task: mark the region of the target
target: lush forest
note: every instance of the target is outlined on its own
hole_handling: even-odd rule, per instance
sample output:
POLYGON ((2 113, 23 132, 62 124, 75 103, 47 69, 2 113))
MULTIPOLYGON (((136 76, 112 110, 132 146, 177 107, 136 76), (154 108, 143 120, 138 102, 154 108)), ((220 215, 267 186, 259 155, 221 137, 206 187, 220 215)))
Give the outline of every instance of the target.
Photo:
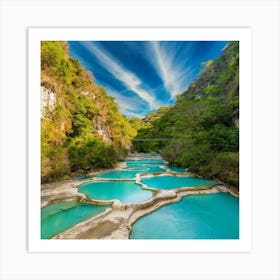
POLYGON ((237 187, 239 182, 239 42, 230 42, 216 60, 203 63, 203 69, 194 81, 183 94, 178 95, 174 105, 161 107, 155 112, 148 115, 143 119, 133 118, 129 119, 120 113, 118 106, 112 97, 106 94, 106 90, 94 82, 94 77, 80 65, 79 61, 70 57, 67 43, 56 41, 42 41, 41 46, 41 179, 42 183, 59 180, 101 168, 113 167, 116 162, 125 157, 128 151, 151 152, 160 152, 163 158, 175 166, 186 167, 190 171, 208 178, 217 178, 224 182, 237 187), (147 138, 173 138, 168 141, 135 141, 147 138), (136 139, 131 143, 132 138, 136 139))
POLYGON ((41 41, 41 179, 42 183, 56 180, 66 178, 70 175, 81 174, 97 168, 112 167, 119 159, 124 157, 129 149, 131 142, 130 138, 136 136, 136 131, 133 127, 128 119, 120 113, 118 106, 112 97, 106 94, 106 90, 94 82, 92 75, 84 70, 79 61, 70 57, 67 43, 55 41, 41 41))
POLYGON ((225 48, 220 56, 214 61, 208 61, 203 64, 204 68, 194 81, 183 94, 177 96, 177 100, 175 104, 169 107, 162 107, 155 113, 149 115, 144 118, 145 128, 139 130, 135 139, 156 138, 174 138, 169 141, 156 141, 148 142, 134 141, 133 145, 133 149, 141 152, 159 151, 165 160, 169 161, 172 165, 186 167, 190 171, 205 177, 219 179, 224 182, 234 186, 239 186, 239 46, 238 42, 230 42, 225 48))

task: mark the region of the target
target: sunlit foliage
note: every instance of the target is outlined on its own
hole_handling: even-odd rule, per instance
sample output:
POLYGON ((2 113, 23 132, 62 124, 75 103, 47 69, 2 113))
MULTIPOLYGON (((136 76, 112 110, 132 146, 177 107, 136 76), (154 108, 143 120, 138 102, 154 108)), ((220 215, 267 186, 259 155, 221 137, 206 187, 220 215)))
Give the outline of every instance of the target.
POLYGON ((84 70, 79 61, 74 59, 69 56, 67 43, 56 41, 41 41, 41 86, 50 91, 55 95, 55 108, 52 109, 46 105, 46 112, 41 118, 41 178, 42 182, 48 182, 65 178, 100 168, 107 167, 112 167, 118 160, 126 155, 131 143, 131 138, 135 136, 137 132, 133 127, 128 119, 120 113, 118 106, 112 97, 108 96, 105 89, 94 83, 92 75, 84 70))
POLYGON ((205 67, 198 76, 185 93, 176 97, 177 101, 176 104, 164 110, 163 114, 154 114, 149 119, 150 127, 139 130, 136 138, 175 138, 169 141, 152 141, 142 142, 134 141, 133 146, 135 150, 143 152, 159 151, 165 159, 175 166, 187 167, 191 171, 200 175, 211 178, 217 178, 231 185, 238 186, 239 182, 239 129, 236 125, 239 118, 239 46, 238 42, 230 42, 221 55, 217 60, 204 63, 205 67))

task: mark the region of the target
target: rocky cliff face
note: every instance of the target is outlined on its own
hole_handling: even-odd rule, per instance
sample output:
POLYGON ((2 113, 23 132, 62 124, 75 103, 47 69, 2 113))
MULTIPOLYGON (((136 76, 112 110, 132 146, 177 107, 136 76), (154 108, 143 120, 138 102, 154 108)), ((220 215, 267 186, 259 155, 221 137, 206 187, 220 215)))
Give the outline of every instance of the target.
POLYGON ((238 186, 239 182, 239 42, 230 42, 215 61, 209 61, 204 63, 205 67, 185 92, 177 97, 177 103, 165 110, 163 114, 158 114, 151 119, 150 127, 139 130, 136 138, 169 138, 170 141, 151 142, 147 141, 140 142, 134 141, 134 149, 142 152, 159 151, 165 160, 176 166, 181 166, 188 169, 192 172, 205 177, 216 178, 231 185, 238 186))
POLYGON ((41 102, 41 116, 42 118, 47 116, 49 112, 50 112, 54 111, 56 104, 56 95, 53 89, 46 88, 45 86, 41 86, 40 92, 41 94, 40 98, 41 102))
POLYGON ((219 99, 222 102, 232 102, 236 104, 236 105, 232 112, 232 121, 238 128, 239 124, 239 54, 239 42, 231 42, 225 46, 220 56, 214 61, 210 61, 205 63, 205 68, 201 72, 196 79, 183 94, 185 98, 189 100, 194 99, 206 99, 210 97, 219 99))
POLYGON ((41 157, 42 182, 46 182, 59 179, 70 175, 74 172, 84 172, 96 168, 112 166, 117 161, 118 157, 122 157, 125 152, 130 146, 130 138, 136 135, 136 132, 131 126, 128 120, 120 113, 117 105, 112 97, 108 96, 105 89, 94 83, 92 75, 85 71, 78 61, 70 57, 68 53, 68 46, 66 42, 46 41, 41 43, 41 157))

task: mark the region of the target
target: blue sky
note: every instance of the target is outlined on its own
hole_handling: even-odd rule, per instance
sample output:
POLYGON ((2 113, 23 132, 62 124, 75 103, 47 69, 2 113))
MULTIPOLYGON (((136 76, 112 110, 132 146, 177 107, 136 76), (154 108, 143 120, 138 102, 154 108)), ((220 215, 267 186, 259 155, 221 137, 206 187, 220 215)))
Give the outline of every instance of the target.
POLYGON ((142 117, 164 105, 174 104, 176 95, 182 93, 195 78, 202 68, 201 63, 210 59, 214 59, 219 56, 227 42, 223 41, 69 41, 70 55, 79 60, 86 70, 92 72, 95 82, 104 87, 109 95, 115 98, 122 113, 128 117, 142 117))

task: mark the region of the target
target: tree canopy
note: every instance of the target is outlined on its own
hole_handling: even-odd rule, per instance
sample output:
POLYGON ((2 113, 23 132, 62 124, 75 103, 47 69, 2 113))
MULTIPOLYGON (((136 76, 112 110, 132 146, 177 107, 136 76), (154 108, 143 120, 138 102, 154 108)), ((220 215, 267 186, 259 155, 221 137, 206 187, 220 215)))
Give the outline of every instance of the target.
POLYGON ((156 138, 174 138, 173 140, 167 141, 161 141, 133 142, 133 148, 138 151, 143 152, 157 151, 161 153, 164 159, 176 166, 181 166, 187 168, 191 171, 205 177, 213 178, 214 177, 237 187, 239 183, 239 128, 237 125, 239 117, 239 46, 238 42, 230 42, 219 57, 214 61, 209 61, 204 63, 205 66, 197 78, 182 95, 177 96, 177 103, 167 108, 160 109, 155 113, 147 116, 144 120, 148 120, 149 126, 139 130, 136 138, 147 138, 151 139, 156 138))
POLYGON ((79 61, 70 57, 68 51, 68 46, 66 42, 52 41, 41 41, 41 101, 48 100, 43 106, 45 111, 41 116, 41 176, 42 182, 48 182, 64 178, 99 168, 108 167, 112 167, 119 159, 124 157, 129 149, 131 142, 130 138, 136 136, 136 130, 128 119, 120 113, 118 106, 112 97, 108 96, 104 88, 94 83, 92 75, 88 72, 80 65, 79 61), (55 96, 54 106, 49 106, 49 98, 50 93, 55 96))

